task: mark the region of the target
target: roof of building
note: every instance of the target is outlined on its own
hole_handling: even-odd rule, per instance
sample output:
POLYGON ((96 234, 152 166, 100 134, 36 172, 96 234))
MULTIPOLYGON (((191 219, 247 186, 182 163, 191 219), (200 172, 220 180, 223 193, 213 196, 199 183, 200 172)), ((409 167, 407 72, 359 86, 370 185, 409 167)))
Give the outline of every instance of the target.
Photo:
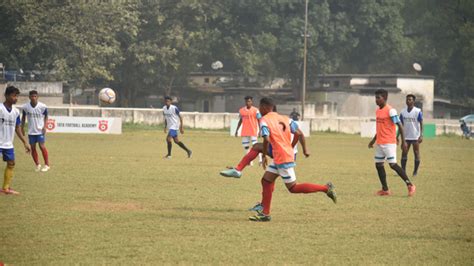
POLYGON ((318 78, 370 78, 403 78, 422 79, 434 79, 434 76, 424 75, 403 74, 326 74, 322 75, 317 75, 318 78))

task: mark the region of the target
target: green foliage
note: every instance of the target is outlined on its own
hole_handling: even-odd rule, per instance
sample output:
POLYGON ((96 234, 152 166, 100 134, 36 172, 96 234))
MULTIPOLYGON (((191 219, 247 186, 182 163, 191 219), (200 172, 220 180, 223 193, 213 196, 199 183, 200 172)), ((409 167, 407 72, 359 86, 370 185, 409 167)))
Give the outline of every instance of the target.
MULTIPOLYGON (((224 70, 271 80, 275 77, 286 77, 293 87, 301 87, 303 52, 304 0, 241 1, 229 0, 158 0, 132 2, 108 1, 1 1, 0 6, 0 21, 3 29, 0 33, 0 58, 8 67, 49 71, 57 79, 78 87, 110 85, 119 91, 119 100, 122 106, 134 106, 136 97, 152 94, 173 94, 174 87, 187 87, 187 75, 193 71, 210 71, 211 63, 218 60, 224 63, 224 70)), ((387 1, 373 0, 350 1, 342 0, 310 0, 309 4, 308 47, 308 76, 310 85, 317 74, 348 73, 414 73, 411 66, 415 60, 423 64, 423 74, 436 76, 436 93, 472 104, 474 97, 474 3, 468 0, 445 1, 439 0, 387 1)))

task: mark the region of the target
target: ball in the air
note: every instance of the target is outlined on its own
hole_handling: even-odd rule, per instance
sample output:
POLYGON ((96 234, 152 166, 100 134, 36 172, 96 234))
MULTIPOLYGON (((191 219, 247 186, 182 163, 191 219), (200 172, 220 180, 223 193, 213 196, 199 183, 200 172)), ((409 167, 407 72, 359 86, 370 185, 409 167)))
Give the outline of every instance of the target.
POLYGON ((112 104, 116 99, 116 94, 114 90, 110 88, 103 88, 99 93, 99 95, 98 96, 100 101, 107 104, 112 104))

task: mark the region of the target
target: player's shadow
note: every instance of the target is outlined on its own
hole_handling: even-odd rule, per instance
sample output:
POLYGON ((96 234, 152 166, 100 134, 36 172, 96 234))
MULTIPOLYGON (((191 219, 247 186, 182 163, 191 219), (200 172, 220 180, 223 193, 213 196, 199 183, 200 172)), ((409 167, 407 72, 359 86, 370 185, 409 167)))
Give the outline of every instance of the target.
POLYGON ((173 208, 169 208, 169 210, 185 211, 189 212, 211 212, 226 213, 241 212, 245 211, 244 209, 228 208, 203 208, 183 207, 175 207, 173 208))
POLYGON ((240 212, 244 212, 246 211, 241 209, 223 208, 202 208, 180 207, 176 207, 174 208, 167 208, 167 211, 173 211, 171 212, 162 212, 156 215, 164 219, 177 220, 186 220, 184 221, 193 220, 199 220, 220 221, 224 221, 226 222, 231 221, 235 221, 235 217, 232 213, 240 212), (214 213, 219 213, 219 215, 212 214, 214 213), (229 216, 224 215, 227 212, 229 216))

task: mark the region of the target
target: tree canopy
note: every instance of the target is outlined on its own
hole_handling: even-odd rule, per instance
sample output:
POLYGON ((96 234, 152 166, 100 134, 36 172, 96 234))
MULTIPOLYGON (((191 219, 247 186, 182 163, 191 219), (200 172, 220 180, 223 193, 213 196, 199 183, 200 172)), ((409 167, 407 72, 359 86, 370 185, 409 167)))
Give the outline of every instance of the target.
MULTIPOLYGON (((64 81, 76 87, 110 85, 119 90, 122 106, 133 106, 138 94, 172 94, 174 86, 186 86, 187 75, 194 71, 210 71, 211 63, 218 60, 223 62, 225 70, 249 76, 258 76, 268 80, 278 77, 288 78, 292 87, 300 87, 302 74, 304 19, 304 0, 270 0, 264 1, 242 0, 199 0, 113 1, 1 1, 0 6, 0 60, 10 68, 49 71, 55 79, 64 81)), ((417 61, 423 65, 423 74, 436 76, 436 94, 454 99, 466 104, 474 105, 474 2, 467 0, 404 0, 364 0, 356 1, 334 0, 309 0, 308 78, 311 82, 317 74, 360 73, 390 73, 413 74, 412 64, 417 61)))

